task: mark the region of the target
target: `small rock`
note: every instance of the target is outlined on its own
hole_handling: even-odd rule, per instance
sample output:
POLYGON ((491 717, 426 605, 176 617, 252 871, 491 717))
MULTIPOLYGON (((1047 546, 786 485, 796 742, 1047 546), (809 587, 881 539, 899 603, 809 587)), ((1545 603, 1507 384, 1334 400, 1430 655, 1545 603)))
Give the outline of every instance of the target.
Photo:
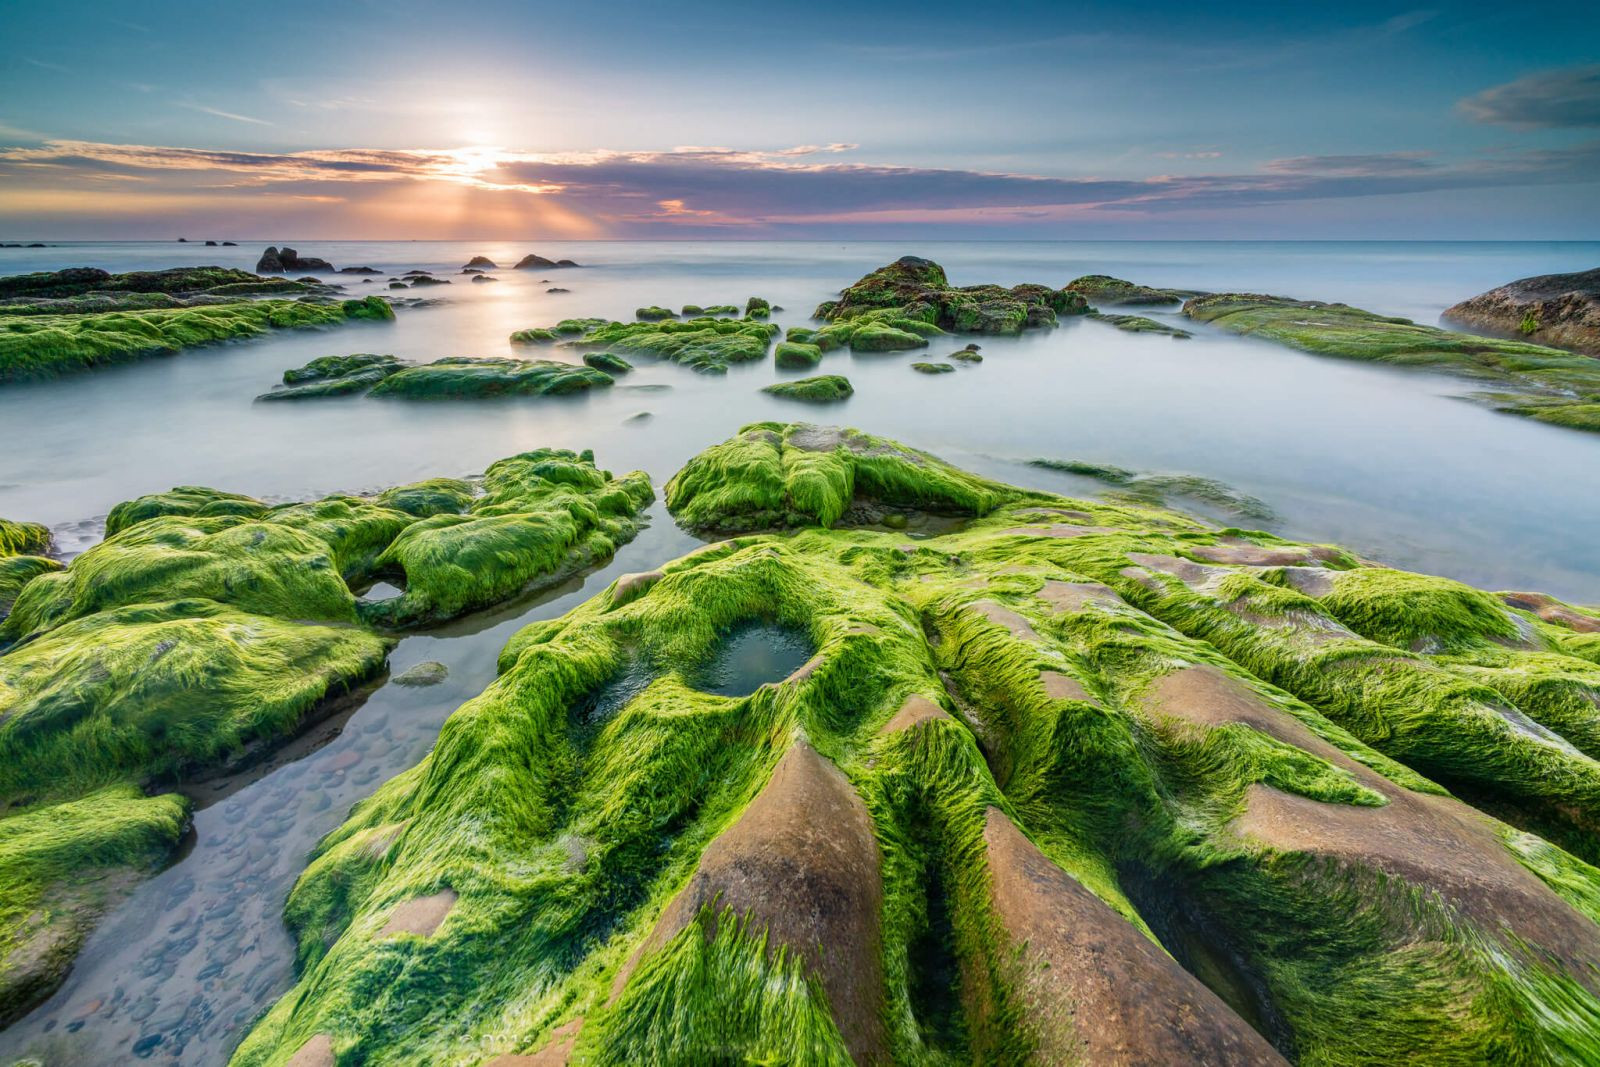
POLYGON ((435 661, 426 661, 418 664, 391 678, 394 684, 410 687, 422 687, 435 685, 444 681, 448 675, 448 669, 445 664, 435 661))

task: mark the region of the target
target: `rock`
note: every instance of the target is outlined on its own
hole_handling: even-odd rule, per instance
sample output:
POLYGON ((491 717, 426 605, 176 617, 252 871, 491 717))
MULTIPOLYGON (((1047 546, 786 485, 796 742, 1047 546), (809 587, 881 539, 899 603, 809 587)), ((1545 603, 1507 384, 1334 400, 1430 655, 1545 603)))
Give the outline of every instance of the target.
POLYGON ((952 364, 940 362, 915 362, 910 365, 913 370, 923 374, 934 375, 954 372, 955 368, 952 364))
POLYGON ((498 279, 492 276, 484 274, 479 274, 472 277, 473 283, 494 282, 498 281, 498 279))
POLYGON ((623 374, 629 372, 633 369, 633 365, 621 357, 608 352, 591 352, 584 355, 583 360, 586 365, 611 374, 623 374))
POLYGON ((1056 325, 1059 316, 1083 314, 1090 309, 1083 294, 1029 283, 1008 288, 995 285, 950 287, 943 268, 931 261, 908 255, 863 277, 841 293, 840 299, 819 305, 813 316, 844 327, 858 320, 883 322, 899 330, 915 332, 930 328, 933 334, 947 332, 1018 334, 1025 329, 1056 325))
POLYGON ((636 311, 636 319, 643 321, 658 321, 675 318, 677 313, 670 309, 658 306, 640 307, 636 311))
POLYGON ((1197 295, 1191 291, 1184 291, 1152 288, 1106 275, 1086 275, 1067 284, 1065 290, 1082 294, 1089 302, 1100 305, 1168 305, 1181 303, 1184 299, 1197 295))
POLYGON ((464 275, 479 275, 485 273, 482 269, 474 268, 464 268, 459 272, 464 275))
POLYGON ((512 269, 553 268, 560 268, 577 267, 578 264, 568 259, 554 261, 536 254, 527 254, 512 269))
POLYGON ((407 687, 427 687, 442 683, 448 677, 448 669, 445 664, 435 661, 424 661, 393 677, 392 683, 407 687))
POLYGON ((286 273, 296 271, 315 271, 332 273, 336 270, 328 261, 313 257, 301 258, 294 249, 286 246, 280 249, 276 247, 268 247, 260 258, 256 267, 257 273, 286 273))
POLYGON ((412 277, 411 287, 421 287, 452 284, 449 279, 439 279, 427 274, 417 274, 412 277))
POLYGON ((1192 334, 1180 328, 1156 321, 1145 316, 1091 312, 1085 317, 1098 321, 1104 322, 1126 332, 1159 334, 1178 339, 1190 339, 1192 334))
POLYGON ((231 241, 223 241, 221 246, 228 247, 236 247, 238 243, 231 241))
POLYGON ((853 395, 853 388, 846 377, 838 375, 825 375, 772 384, 761 390, 770 395, 816 403, 825 403, 841 401, 853 395))
POLYGON ((489 258, 480 255, 474 257, 464 266, 463 270, 470 269, 487 269, 489 270, 498 269, 497 264, 489 258))
POLYGON ((1443 313, 1443 319, 1506 337, 1517 337, 1600 357, 1600 267, 1589 271, 1529 277, 1508 283, 1450 307, 1443 313))
POLYGON ((207 240, 205 243, 206 246, 211 247, 217 247, 217 242, 214 240, 207 240))
POLYGON ((547 293, 552 294, 562 294, 571 292, 567 289, 558 287, 551 287, 546 290, 547 293))
POLYGON ((779 342, 774 351, 774 362, 779 367, 787 369, 808 369, 817 365, 821 359, 821 350, 814 344, 792 341, 779 342))
POLYGON ((384 272, 369 266, 354 266, 339 269, 338 273, 345 274, 370 275, 379 275, 384 272))

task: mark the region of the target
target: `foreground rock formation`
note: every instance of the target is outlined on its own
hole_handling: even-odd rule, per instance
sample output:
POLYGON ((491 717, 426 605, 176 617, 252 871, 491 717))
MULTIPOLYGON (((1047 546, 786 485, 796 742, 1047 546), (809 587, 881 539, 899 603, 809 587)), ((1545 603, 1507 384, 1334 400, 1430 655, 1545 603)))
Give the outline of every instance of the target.
POLYGON ((561 395, 614 384, 613 376, 593 366, 578 366, 562 362, 489 357, 448 357, 420 365, 388 355, 359 353, 347 356, 321 357, 284 373, 282 385, 256 399, 269 401, 306 399, 357 394, 422 399, 561 395))
POLYGON ((629 577, 564 617, 527 626, 503 650, 499 680, 449 718, 431 756, 381 789, 323 842, 287 904, 302 977, 237 1050, 234 1063, 453 1062, 468 1064, 719 1062, 1351 1063, 1592 1062, 1600 1052, 1600 872, 1590 866, 1600 811, 1600 616, 1524 592, 1501 599, 1443 579, 1390 571, 1333 548, 1209 526, 1168 511, 1064 499, 983 480, 909 448, 855 431, 766 422, 698 455, 667 485, 667 505, 686 526, 746 533, 629 577), (713 693, 705 667, 750 626, 803 639, 814 654, 795 670, 713 693))
POLYGON ((330 287, 299 281, 262 278, 248 272, 215 267, 199 267, 112 275, 91 267, 0 278, 0 383, 50 377, 110 364, 173 353, 191 346, 260 335, 271 329, 329 326, 353 320, 393 320, 393 308, 380 297, 338 300, 330 287), (296 295, 295 299, 260 297, 296 295))
MULTIPOLYGON (((934 326, 941 332, 1016 334, 1028 328, 1056 325, 1058 316, 1084 314, 1090 309, 1083 294, 1030 283, 1009 288, 993 285, 950 287, 942 266, 932 261, 908 255, 865 276, 841 293, 839 300, 823 302, 813 316, 837 324, 833 329, 892 329, 923 335, 919 326, 934 326)), ((849 333, 841 338, 856 346, 849 333)))
POLYGON ((1474 328, 1600 356, 1600 268, 1583 272, 1538 276, 1516 280, 1452 306, 1444 312, 1443 318, 1474 328))
POLYGON ((1237 333, 1265 338, 1316 354, 1440 370, 1470 377, 1509 391, 1478 394, 1497 410, 1576 429, 1600 431, 1600 360, 1530 343, 1452 332, 1343 305, 1252 294, 1213 294, 1189 300, 1182 309, 1188 317, 1237 333))
POLYGON ((635 322, 620 322, 601 319, 567 319, 551 327, 520 330, 509 337, 514 344, 560 343, 572 347, 602 349, 627 356, 647 356, 680 363, 702 373, 725 374, 729 365, 764 358, 780 328, 762 319, 728 319, 705 315, 678 321, 669 309, 645 309, 652 313, 635 322))
MULTIPOLYGON (((652 492, 642 472, 615 480, 584 455, 542 449, 499 461, 476 483, 440 478, 379 493, 276 506, 221 491, 187 486, 120 504, 108 516, 106 539, 62 568, 53 563, 23 584, 0 632, 0 1025, 21 1014, 58 985, 95 918, 137 881, 169 858, 188 822, 189 801, 169 789, 284 740, 317 717, 328 701, 381 675, 393 640, 382 631, 443 621, 565 578, 603 561, 636 533, 652 492), (366 601, 357 593, 381 579, 404 590, 390 600, 366 601)), ((37 529, 0 522, 3 551, 44 551, 37 529)))

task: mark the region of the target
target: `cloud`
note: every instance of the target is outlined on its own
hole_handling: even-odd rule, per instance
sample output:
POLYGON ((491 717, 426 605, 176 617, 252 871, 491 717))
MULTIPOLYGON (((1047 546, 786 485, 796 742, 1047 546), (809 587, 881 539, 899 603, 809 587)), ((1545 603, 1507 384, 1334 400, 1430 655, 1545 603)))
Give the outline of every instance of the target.
POLYGON ((1422 174, 1439 167, 1426 152, 1397 152, 1376 154, 1320 155, 1291 157, 1269 161, 1264 168, 1270 171, 1287 174, 1343 175, 1349 177, 1422 174))
POLYGON ((181 103, 179 106, 198 112, 239 122, 264 126, 273 126, 274 124, 265 120, 206 106, 189 103, 181 103))
POLYGON ((109 196, 106 177, 138 177, 143 181, 116 186, 123 196, 183 195, 246 211, 252 198, 347 204, 405 224, 421 204, 455 203, 458 218, 523 218, 616 236, 685 234, 697 231, 794 232, 816 224, 896 223, 1029 225, 1042 220, 1167 218, 1296 202, 1593 181, 1600 172, 1600 141, 1537 151, 1505 151, 1460 162, 1444 162, 1422 152, 1290 157, 1237 173, 1070 177, 852 162, 835 158, 856 147, 844 144, 753 149, 690 145, 667 151, 595 150, 543 154, 498 148, 404 149, 349 148, 293 152, 257 152, 51 140, 39 145, 0 148, 0 183, 53 190, 94 187, 109 196))
POLYGON ((1521 128, 1577 128, 1600 127, 1600 63, 1532 74, 1512 82, 1486 89, 1459 102, 1458 109, 1475 121, 1521 128))

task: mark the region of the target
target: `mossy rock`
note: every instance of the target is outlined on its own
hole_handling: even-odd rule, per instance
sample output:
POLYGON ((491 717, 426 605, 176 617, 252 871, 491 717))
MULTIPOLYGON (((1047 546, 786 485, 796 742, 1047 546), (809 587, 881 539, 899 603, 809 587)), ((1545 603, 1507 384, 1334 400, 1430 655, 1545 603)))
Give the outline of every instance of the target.
POLYGON ((1090 303, 1098 305, 1143 305, 1147 306, 1180 304, 1185 299, 1196 294, 1192 292, 1153 288, 1110 276, 1097 274, 1082 276, 1068 283, 1065 290, 1082 294, 1090 303))
POLYGON ((822 352, 817 345, 794 341, 784 341, 777 344, 774 350, 774 361, 777 367, 788 369, 809 369, 820 363, 822 352))
POLYGON ((944 332, 1016 334, 1030 328, 1054 326, 1061 315, 1080 315, 1091 310, 1083 294, 1032 283, 1007 288, 995 285, 950 287, 943 268, 929 260, 908 256, 870 273, 842 292, 840 299, 819 305, 813 317, 837 323, 864 318, 892 317, 894 326, 905 331, 907 322, 918 322, 944 332))
POLYGON ((946 374, 954 372, 955 368, 952 364, 941 362, 915 362, 911 364, 911 369, 919 373, 930 375, 946 374))
POLYGON ((784 398, 817 403, 827 403, 841 401, 853 395, 854 390, 847 378, 839 375, 823 375, 772 384, 764 388, 763 392, 784 398))
POLYGON ((583 360, 586 365, 611 374, 622 374, 633 370, 633 365, 621 357, 611 353, 603 352, 584 353, 583 360))
POLYGON ((425 364, 407 367, 382 377, 369 392, 370 396, 416 399, 441 399, 474 398, 506 395, 529 396, 562 395, 614 384, 608 374, 590 367, 554 361, 493 358, 450 357, 425 364))
POLYGON ((1530 343, 1453 332, 1344 305, 1253 294, 1216 294, 1196 298, 1183 305, 1186 316, 1236 333, 1264 338, 1315 354, 1452 372, 1518 391, 1521 395, 1490 394, 1483 398, 1501 410, 1576 429, 1600 430, 1600 360, 1530 343))
MULTIPOLYGON (((749 319, 730 320, 709 317, 710 313, 738 309, 716 307, 706 309, 709 316, 685 320, 647 321, 625 323, 596 319, 566 320, 547 331, 572 345, 604 349, 627 355, 644 355, 680 363, 704 373, 725 373, 729 365, 764 358, 779 329, 775 324, 749 319)), ((538 331, 519 331, 519 335, 538 331)))
MULTIPOLYGON (((1483 675, 1597 680, 1594 663, 1558 651, 1566 627, 1519 608, 1521 648, 1469 626, 1447 653, 1420 654, 1376 642, 1340 624, 1321 602, 1366 565, 1339 549, 1214 528, 1170 511, 1057 497, 990 483, 907 447, 855 431, 764 423, 697 456, 668 489, 676 511, 726 531, 802 525, 800 531, 746 533, 617 583, 563 617, 526 626, 504 648, 499 679, 453 714, 424 762, 384 786, 321 843, 285 908, 299 944, 299 980, 238 1047, 237 1067, 284 1062, 312 1041, 386 1062, 479 1062, 503 1055, 587 1063, 714 1062, 1244 1063, 1587 1062, 1599 1052, 1600 871, 1544 839, 1477 811, 1421 774, 1442 768, 1561 822, 1594 818, 1595 764, 1486 710, 1498 702, 1558 737, 1548 718, 1585 721, 1539 688, 1504 696, 1483 675), (696 688, 704 666, 752 623, 807 635, 811 658, 740 697, 696 688), (963 513, 965 522, 918 535, 853 521, 843 504, 795 523, 797 496, 838 501, 885 495, 888 481, 963 513)), ((1419 590, 1378 581, 1361 593, 1402 603, 1419 590)))
POLYGON ((1193 335, 1187 331, 1143 316, 1122 314, 1110 314, 1094 312, 1085 317, 1105 323, 1125 332, 1159 334, 1178 339, 1190 339, 1193 335))
POLYGON ((49 549, 51 542, 50 530, 45 526, 38 523, 14 521, 0 518, 0 557, 27 554, 42 554, 49 549))
POLYGON ((651 306, 638 308, 635 313, 637 319, 645 321, 656 321, 675 318, 677 313, 670 309, 658 306, 651 306))
POLYGON ((861 325, 852 331, 849 343, 852 350, 858 352, 892 352, 927 347, 929 341, 920 334, 878 322, 869 322, 861 325))
POLYGON ((376 295, 360 300, 326 303, 280 300, 245 300, 160 310, 80 314, 0 315, 0 383, 56 376, 75 371, 159 355, 169 355, 191 346, 262 335, 270 329, 330 326, 356 319, 383 320, 394 318, 391 306, 376 295))

